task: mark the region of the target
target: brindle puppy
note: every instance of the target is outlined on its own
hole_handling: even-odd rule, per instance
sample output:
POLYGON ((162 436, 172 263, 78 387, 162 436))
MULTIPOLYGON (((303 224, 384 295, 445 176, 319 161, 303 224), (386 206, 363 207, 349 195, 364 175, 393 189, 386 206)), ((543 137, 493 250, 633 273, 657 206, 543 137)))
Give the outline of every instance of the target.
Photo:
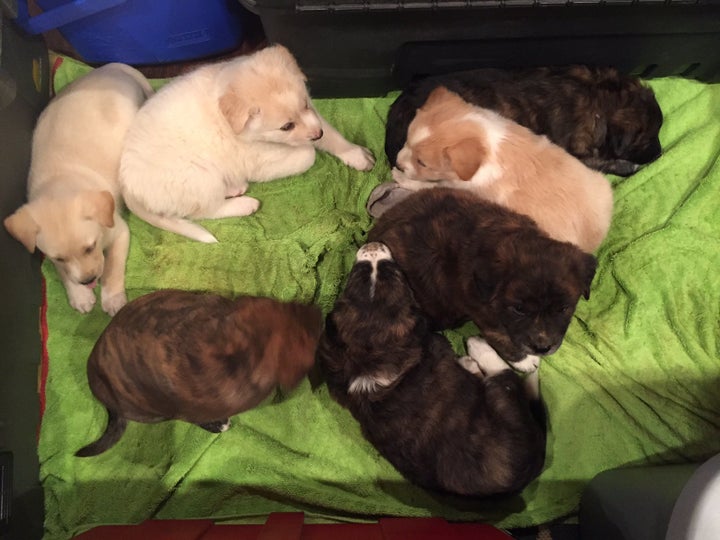
POLYGON ((392 105, 388 114, 385 149, 391 165, 395 166, 398 153, 405 143, 409 124, 434 88, 443 85, 474 105, 495 110, 500 114, 548 138, 581 160, 589 167, 603 172, 627 176, 633 174, 641 165, 651 162, 661 155, 661 147, 658 134, 664 118, 652 90, 646 87, 636 78, 624 75, 612 68, 591 68, 583 66, 549 68, 534 68, 514 71, 483 69, 430 77, 411 83, 392 105))
POLYGON ((151 423, 174 419, 187 421, 215 433, 228 430, 230 416, 257 406, 278 385, 286 389, 294 388, 312 366, 322 323, 321 312, 317 307, 292 303, 282 303, 268 298, 242 297, 232 300, 217 295, 171 290, 162 290, 136 299, 120 310, 97 341, 88 362, 87 371, 91 392, 107 408, 109 420, 106 430, 99 440, 79 450, 76 455, 82 457, 100 454, 116 443, 123 434, 128 420, 151 423))
MULTIPOLYGON (((318 359, 326 373, 328 386, 333 397, 349 410, 360 424, 367 439, 410 481, 424 487, 462 495, 483 496, 519 491, 538 475, 544 463, 545 447, 544 412, 533 374, 528 386, 506 364, 481 366, 486 375, 474 375, 462 367, 459 361, 478 374, 477 358, 457 358, 447 340, 442 335, 430 332, 402 272, 383 243, 370 243, 361 248, 345 289, 326 321, 326 328, 318 348, 318 359)), ((483 345, 471 340, 468 345, 471 355, 483 345)))
POLYGON ((495 351, 518 370, 533 371, 539 363, 538 355, 552 354, 560 347, 580 295, 588 298, 597 260, 574 245, 553 240, 538 228, 533 220, 461 190, 446 188, 435 188, 414 193, 384 213, 369 234, 368 241, 385 243, 406 276, 421 308, 428 317, 433 329, 453 328, 471 319, 495 351))

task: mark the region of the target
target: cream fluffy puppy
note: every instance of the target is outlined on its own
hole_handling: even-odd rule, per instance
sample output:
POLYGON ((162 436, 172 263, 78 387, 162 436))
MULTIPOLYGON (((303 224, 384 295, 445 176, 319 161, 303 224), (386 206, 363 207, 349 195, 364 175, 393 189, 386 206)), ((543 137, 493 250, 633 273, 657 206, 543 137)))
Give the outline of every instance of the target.
POLYGON ((431 93, 426 103, 419 109, 408 130, 407 142, 398 155, 397 168, 393 169, 393 177, 401 187, 414 190, 437 186, 452 187, 468 189, 489 200, 531 217, 552 237, 558 240, 571 242, 587 252, 593 252, 602 242, 608 231, 612 215, 613 199, 611 186, 603 175, 590 169, 557 145, 492 111, 474 106, 442 86, 431 93))
POLYGON ((150 224, 202 242, 217 242, 216 238, 204 228, 189 220, 246 216, 258 210, 259 200, 243 195, 250 182, 261 182, 304 172, 314 164, 316 148, 327 151, 357 170, 370 170, 375 163, 371 151, 347 141, 314 110, 305 85, 306 80, 292 55, 284 47, 276 45, 247 56, 201 67, 168 83, 142 108, 129 132, 123 152, 120 175, 125 202, 132 211, 150 224))
POLYGON ((49 104, 39 118, 33 135, 31 164, 28 181, 28 203, 4 220, 5 228, 31 252, 38 248, 53 262, 66 289, 71 307, 83 313, 90 312, 96 301, 94 288, 100 281, 102 309, 112 316, 127 302, 125 290, 125 267, 129 243, 128 227, 118 212, 120 202, 117 178, 123 141, 129 127, 140 106, 152 92, 150 85, 140 72, 128 66, 115 63, 94 70, 63 89, 49 104))

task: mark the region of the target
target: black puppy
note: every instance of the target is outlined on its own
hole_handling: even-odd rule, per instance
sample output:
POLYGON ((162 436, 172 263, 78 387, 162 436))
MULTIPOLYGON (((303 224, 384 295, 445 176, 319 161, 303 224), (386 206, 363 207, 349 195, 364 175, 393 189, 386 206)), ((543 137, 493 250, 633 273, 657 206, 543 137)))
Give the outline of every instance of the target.
POLYGON ((591 68, 583 66, 513 70, 481 69, 431 77, 412 82, 391 106, 387 120, 385 150, 391 166, 395 166, 398 153, 405 143, 409 124, 432 90, 443 85, 474 105, 491 109, 539 134, 546 135, 550 140, 578 158, 589 167, 603 172, 627 176, 634 173, 641 166, 660 157, 661 149, 658 134, 664 118, 652 90, 646 87, 636 78, 623 75, 613 68, 591 68))
MULTIPOLYGON (((483 496, 519 491, 538 475, 544 463, 545 449, 544 413, 533 374, 526 383, 504 363, 482 365, 482 358, 457 358, 445 337, 429 331, 404 275, 383 243, 371 243, 360 248, 345 289, 326 321, 326 328, 318 348, 318 358, 326 373, 329 390, 335 399, 348 408, 360 424, 367 439, 410 481, 424 487, 462 495, 483 496), (487 375, 473 375, 458 362, 477 372, 487 370, 487 375)), ((482 349, 482 343, 468 343, 469 350, 482 349)))
POLYGON ((532 219, 480 198, 467 191, 449 188, 435 188, 414 193, 385 212, 368 235, 369 241, 385 243, 407 278, 418 303, 434 329, 452 328, 469 320, 475 323, 486 340, 500 356, 522 372, 537 369, 540 356, 554 353, 560 346, 580 296, 588 298, 597 260, 570 243, 554 240, 541 231, 532 219))

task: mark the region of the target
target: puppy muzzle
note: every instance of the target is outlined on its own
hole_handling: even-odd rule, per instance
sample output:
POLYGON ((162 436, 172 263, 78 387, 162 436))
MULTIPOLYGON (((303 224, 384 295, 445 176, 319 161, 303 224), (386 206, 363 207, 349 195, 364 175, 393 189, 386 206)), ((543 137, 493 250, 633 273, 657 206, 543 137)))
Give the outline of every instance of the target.
POLYGON ((82 280, 78 282, 82 285, 92 288, 97 284, 97 281, 98 277, 94 275, 83 279, 82 280))
POLYGON ((532 344, 527 347, 528 353, 539 356, 545 356, 550 355, 556 352, 559 348, 561 344, 532 344))

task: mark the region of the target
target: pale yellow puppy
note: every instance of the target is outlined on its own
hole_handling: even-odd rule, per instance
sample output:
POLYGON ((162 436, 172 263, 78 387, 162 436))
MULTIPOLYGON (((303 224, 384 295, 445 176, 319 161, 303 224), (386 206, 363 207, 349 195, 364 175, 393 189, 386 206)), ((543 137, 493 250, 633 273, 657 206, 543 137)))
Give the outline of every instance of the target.
POLYGON ((544 231, 557 240, 571 242, 587 252, 595 251, 606 236, 612 216, 613 194, 608 180, 547 139, 492 111, 469 104, 458 95, 440 86, 432 92, 424 105, 419 109, 408 130, 407 142, 398 155, 393 177, 400 186, 412 190, 438 186, 467 189, 486 199, 533 218, 544 231))
POLYGON ((285 47, 274 45, 252 54, 202 66, 169 82, 140 111, 129 131, 124 145, 120 170, 120 180, 124 200, 128 208, 140 218, 157 227, 206 243, 218 242, 215 236, 193 220, 249 216, 259 209, 260 201, 245 194, 250 182, 264 182, 305 172, 314 164, 317 149, 328 152, 353 169, 368 171, 374 166, 375 160, 370 150, 347 140, 316 111, 307 90, 305 77, 295 59, 285 47))
POLYGON ((53 262, 66 289, 71 307, 83 313, 90 312, 96 301, 94 289, 98 282, 102 283, 101 300, 103 310, 113 316, 127 301, 124 275, 129 243, 129 229, 118 212, 120 202, 117 176, 123 141, 132 120, 142 104, 152 93, 152 88, 140 72, 124 64, 108 64, 80 78, 61 91, 49 104, 39 118, 33 136, 31 164, 28 181, 28 202, 4 220, 5 228, 31 252, 38 248, 53 262))

